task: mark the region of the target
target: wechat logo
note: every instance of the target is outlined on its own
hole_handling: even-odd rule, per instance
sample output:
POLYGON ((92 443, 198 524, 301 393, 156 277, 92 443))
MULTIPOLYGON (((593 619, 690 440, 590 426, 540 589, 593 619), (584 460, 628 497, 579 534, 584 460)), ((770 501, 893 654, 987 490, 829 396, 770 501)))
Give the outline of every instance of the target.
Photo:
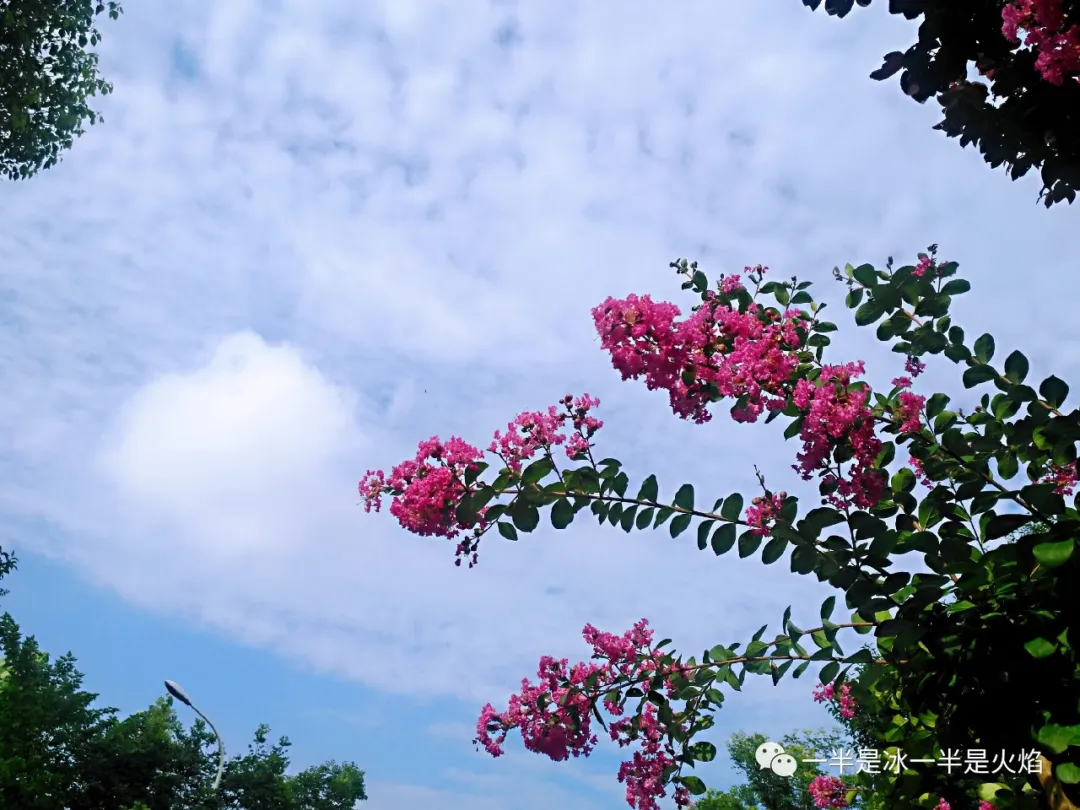
POLYGON ((765 742, 758 747, 755 754, 755 758, 761 769, 768 769, 780 776, 787 777, 793 776, 797 769, 797 763, 794 757, 789 754, 785 753, 783 746, 774 742, 765 742))

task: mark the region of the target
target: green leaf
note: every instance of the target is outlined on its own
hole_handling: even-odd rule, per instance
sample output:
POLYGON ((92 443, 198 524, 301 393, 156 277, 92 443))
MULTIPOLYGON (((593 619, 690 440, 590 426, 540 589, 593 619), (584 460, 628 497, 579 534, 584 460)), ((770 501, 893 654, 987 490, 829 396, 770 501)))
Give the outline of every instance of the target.
POLYGON ((772 564, 782 557, 787 548, 788 540, 781 536, 774 536, 766 544, 762 552, 762 561, 766 564, 772 564))
POLYGON ((675 495, 673 505, 679 508, 690 511, 694 509, 694 487, 690 484, 683 484, 675 495))
POLYGON ((693 795, 703 795, 706 791, 706 787, 704 783, 699 777, 693 776, 682 777, 682 785, 693 795))
POLYGON ((962 279, 953 279, 944 285, 941 291, 945 295, 953 296, 970 291, 971 287, 970 283, 966 280, 962 279))
POLYGON ((1025 525, 1031 522, 1032 518, 1028 515, 1022 514, 1008 514, 1004 515, 997 515, 990 518, 986 525, 984 540, 990 540, 1005 537, 1025 525))
POLYGON ((1043 381, 1039 389, 1040 396, 1053 408, 1059 408, 1064 402, 1067 397, 1069 390, 1068 385, 1056 376, 1050 376, 1043 381))
POLYGON ((865 291, 861 288, 852 288, 846 296, 845 302, 846 306, 851 309, 856 308, 862 300, 865 291))
POLYGON ((1061 566, 1070 559, 1074 551, 1075 542, 1072 538, 1062 541, 1043 543, 1036 545, 1033 550, 1034 556, 1039 563, 1049 568, 1061 566))
POLYGON ((993 803, 997 797, 997 793, 1003 790, 1009 790, 1008 785, 998 782, 996 783, 984 783, 979 785, 977 789, 977 795, 983 801, 993 803))
POLYGON ((655 475, 649 475, 643 482, 637 496, 637 500, 656 503, 658 496, 658 482, 655 475))
POLYGON ((826 621, 830 619, 835 607, 836 601, 836 596, 829 596, 824 602, 821 607, 820 616, 823 621, 826 621))
POLYGON ((821 671, 819 677, 820 682, 827 685, 833 681, 839 673, 840 667, 840 663, 836 661, 832 661, 824 666, 821 671))
POLYGON ((678 515, 672 519, 670 526, 670 534, 672 538, 676 538, 688 528, 693 518, 692 515, 683 513, 678 515))
POLYGON ((791 422, 785 430, 783 435, 785 439, 790 439, 799 434, 802 430, 804 424, 805 418, 802 414, 791 422))
POLYGON ((620 525, 623 530, 628 533, 634 528, 637 509, 637 505, 632 505, 627 508, 625 508, 620 517, 620 525))
POLYGON ((974 344, 974 353, 976 358, 983 364, 988 364, 993 358, 995 351, 995 342, 993 337, 987 333, 979 337, 974 344))
POLYGON ((1019 466, 1017 457, 1015 453, 1006 452, 1001 455, 997 462, 997 469, 1002 478, 1006 480, 1010 480, 1018 474, 1019 466))
POLYGON ((523 471, 521 477, 522 481, 527 484, 536 484, 554 470, 554 465, 549 457, 545 456, 529 464, 523 471))
POLYGON ((737 529, 735 524, 731 523, 726 523, 719 526, 713 534, 711 541, 711 545, 712 549, 717 556, 724 554, 731 550, 735 543, 737 535, 737 529))
POLYGON ((660 507, 657 511, 656 518, 653 525, 654 530, 664 523, 675 513, 670 507, 660 507))
POLYGON ((573 506, 566 498, 561 498, 553 504, 551 511, 550 518, 552 526, 556 529, 564 529, 572 523, 575 513, 573 506))
POLYGON ((944 349, 944 353, 946 357, 955 363, 967 362, 971 357, 971 352, 967 347, 961 344, 952 344, 944 349))
POLYGON ((738 544, 738 551, 740 558, 747 558, 755 553, 759 547, 762 541, 762 536, 757 534, 752 530, 747 530, 739 537, 738 544))
POLYGON ((965 388, 972 388, 978 385, 995 379, 997 375, 995 371, 992 367, 985 365, 976 365, 965 370, 962 377, 963 384, 965 388))
POLYGON ((537 528, 540 519, 539 512, 536 506, 526 503, 522 501, 518 501, 512 510, 510 516, 513 521, 514 525, 518 530, 528 533, 537 528))
POLYGON ((853 277, 861 284, 867 287, 875 287, 878 283, 877 272, 873 266, 869 264, 863 264, 853 270, 853 277))
POLYGON ((1004 366, 1005 376, 1011 381, 1016 384, 1022 383, 1028 374, 1029 368, 1029 364, 1028 360, 1024 354, 1017 350, 1013 352, 1006 358, 1004 366))
POLYGON ((1076 784, 1080 783, 1080 767, 1072 763, 1061 763, 1055 766, 1054 771, 1057 778, 1061 782, 1067 784, 1076 784))
POLYGON ((1060 753, 1066 750, 1071 745, 1074 738, 1074 733, 1070 728, 1055 724, 1048 724, 1039 729, 1037 737, 1038 742, 1050 749, 1054 753, 1060 753))
POLYGON ((1044 638, 1038 637, 1024 644, 1025 650, 1036 659, 1042 659, 1054 654, 1057 650, 1057 645, 1044 638))
POLYGON ((729 521, 737 521, 742 512, 744 501, 742 495, 737 493, 728 497, 724 502, 720 512, 720 516, 729 521))
POLYGON ((709 544, 709 536, 713 526, 713 522, 708 520, 702 520, 698 527, 698 546, 700 550, 705 550, 709 544))
POLYGON ((866 326, 872 324, 881 318, 884 314, 884 308, 876 301, 872 299, 858 307, 855 313, 855 321, 857 326, 866 326))
POLYGON ((501 536, 506 539, 512 541, 517 541, 518 539, 517 531, 515 530, 514 526, 508 523, 501 522, 496 525, 501 536))
POLYGON ((791 560, 791 569, 793 573, 804 575, 809 574, 814 568, 817 562, 817 553, 811 546, 796 546, 792 553, 791 560))
POLYGON ((638 513, 636 521, 636 527, 640 530, 646 529, 650 524, 652 522, 655 511, 653 507, 647 507, 638 513))
POLYGON ((950 401, 950 397, 941 393, 935 393, 927 400, 926 409, 926 415, 931 420, 944 410, 950 401))

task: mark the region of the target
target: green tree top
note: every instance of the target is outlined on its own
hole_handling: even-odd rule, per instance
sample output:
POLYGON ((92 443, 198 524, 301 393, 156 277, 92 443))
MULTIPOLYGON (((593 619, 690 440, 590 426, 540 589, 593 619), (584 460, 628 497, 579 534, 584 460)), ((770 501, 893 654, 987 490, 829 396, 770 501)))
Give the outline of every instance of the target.
POLYGON ((10 180, 24 179, 59 162, 63 151, 71 147, 75 138, 83 134, 85 121, 95 124, 101 118, 89 105, 90 96, 110 94, 113 87, 98 74, 98 56, 90 50, 100 42, 101 35, 95 25, 95 18, 106 11, 111 19, 117 19, 122 11, 120 3, 113 1, 102 3, 95 0, 0 0, 0 172, 10 180))

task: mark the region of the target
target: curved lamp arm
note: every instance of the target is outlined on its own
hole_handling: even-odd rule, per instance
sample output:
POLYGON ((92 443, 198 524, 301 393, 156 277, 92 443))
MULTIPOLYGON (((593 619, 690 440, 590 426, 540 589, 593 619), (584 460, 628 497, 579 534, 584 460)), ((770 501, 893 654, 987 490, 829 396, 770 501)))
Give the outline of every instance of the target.
POLYGON ((174 681, 166 680, 164 682, 166 689, 173 697, 189 707, 201 718, 207 723, 214 735, 218 746, 218 768, 211 789, 217 792, 222 779, 225 760, 225 751, 221 735, 208 716, 195 706, 184 690, 174 681))

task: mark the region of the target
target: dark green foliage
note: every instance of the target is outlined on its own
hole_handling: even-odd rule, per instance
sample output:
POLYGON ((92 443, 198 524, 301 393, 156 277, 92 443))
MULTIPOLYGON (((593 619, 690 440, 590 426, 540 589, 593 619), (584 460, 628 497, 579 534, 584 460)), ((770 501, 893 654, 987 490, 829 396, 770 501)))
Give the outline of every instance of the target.
MULTIPOLYGON (((327 762, 289 775, 288 738, 268 744, 269 727, 259 726, 247 753, 227 761, 219 793, 209 790, 217 767, 217 748, 213 734, 200 719, 188 730, 179 720, 168 697, 121 720, 114 709, 98 706, 97 695, 82 690, 82 677, 71 654, 52 660, 31 637, 24 637, 14 619, 7 612, 0 617, 0 807, 24 810, 351 810, 357 801, 366 799, 363 773, 352 763, 327 762)), ((12 570, 15 559, 0 548, 0 578, 12 570)))
MULTIPOLYGON (((942 119, 935 127, 964 146, 975 145, 991 168, 1004 168, 1015 181, 1033 169, 1040 170, 1043 184, 1042 199, 1047 207, 1062 200, 1073 201, 1080 186, 1080 82, 1068 78, 1059 86, 1046 82, 1035 68, 1036 54, 1029 49, 1017 49, 1002 34, 1002 0, 889 0, 888 11, 907 20, 920 20, 917 40, 908 49, 885 54, 883 64, 869 75, 879 81, 898 76, 901 90, 920 104, 935 98, 942 108, 942 119), (982 73, 983 81, 968 81, 969 71, 982 73)), ((853 9, 852 1, 825 0, 825 11, 841 18, 853 9)), ((1080 19, 1080 1, 1065 0, 1063 8, 1073 21, 1080 19)), ((821 0, 801 0, 813 10, 821 6, 821 0)), ((870 0, 860 0, 858 6, 870 6, 870 0)))
POLYGON ((98 56, 89 49, 97 46, 101 36, 95 25, 95 17, 104 13, 117 20, 122 10, 119 2, 100 3, 95 0, 0 0, 0 174, 12 180, 27 178, 56 164, 63 154, 84 131, 85 122, 95 123, 101 118, 89 105, 91 96, 109 94, 113 88, 98 74, 98 56))

